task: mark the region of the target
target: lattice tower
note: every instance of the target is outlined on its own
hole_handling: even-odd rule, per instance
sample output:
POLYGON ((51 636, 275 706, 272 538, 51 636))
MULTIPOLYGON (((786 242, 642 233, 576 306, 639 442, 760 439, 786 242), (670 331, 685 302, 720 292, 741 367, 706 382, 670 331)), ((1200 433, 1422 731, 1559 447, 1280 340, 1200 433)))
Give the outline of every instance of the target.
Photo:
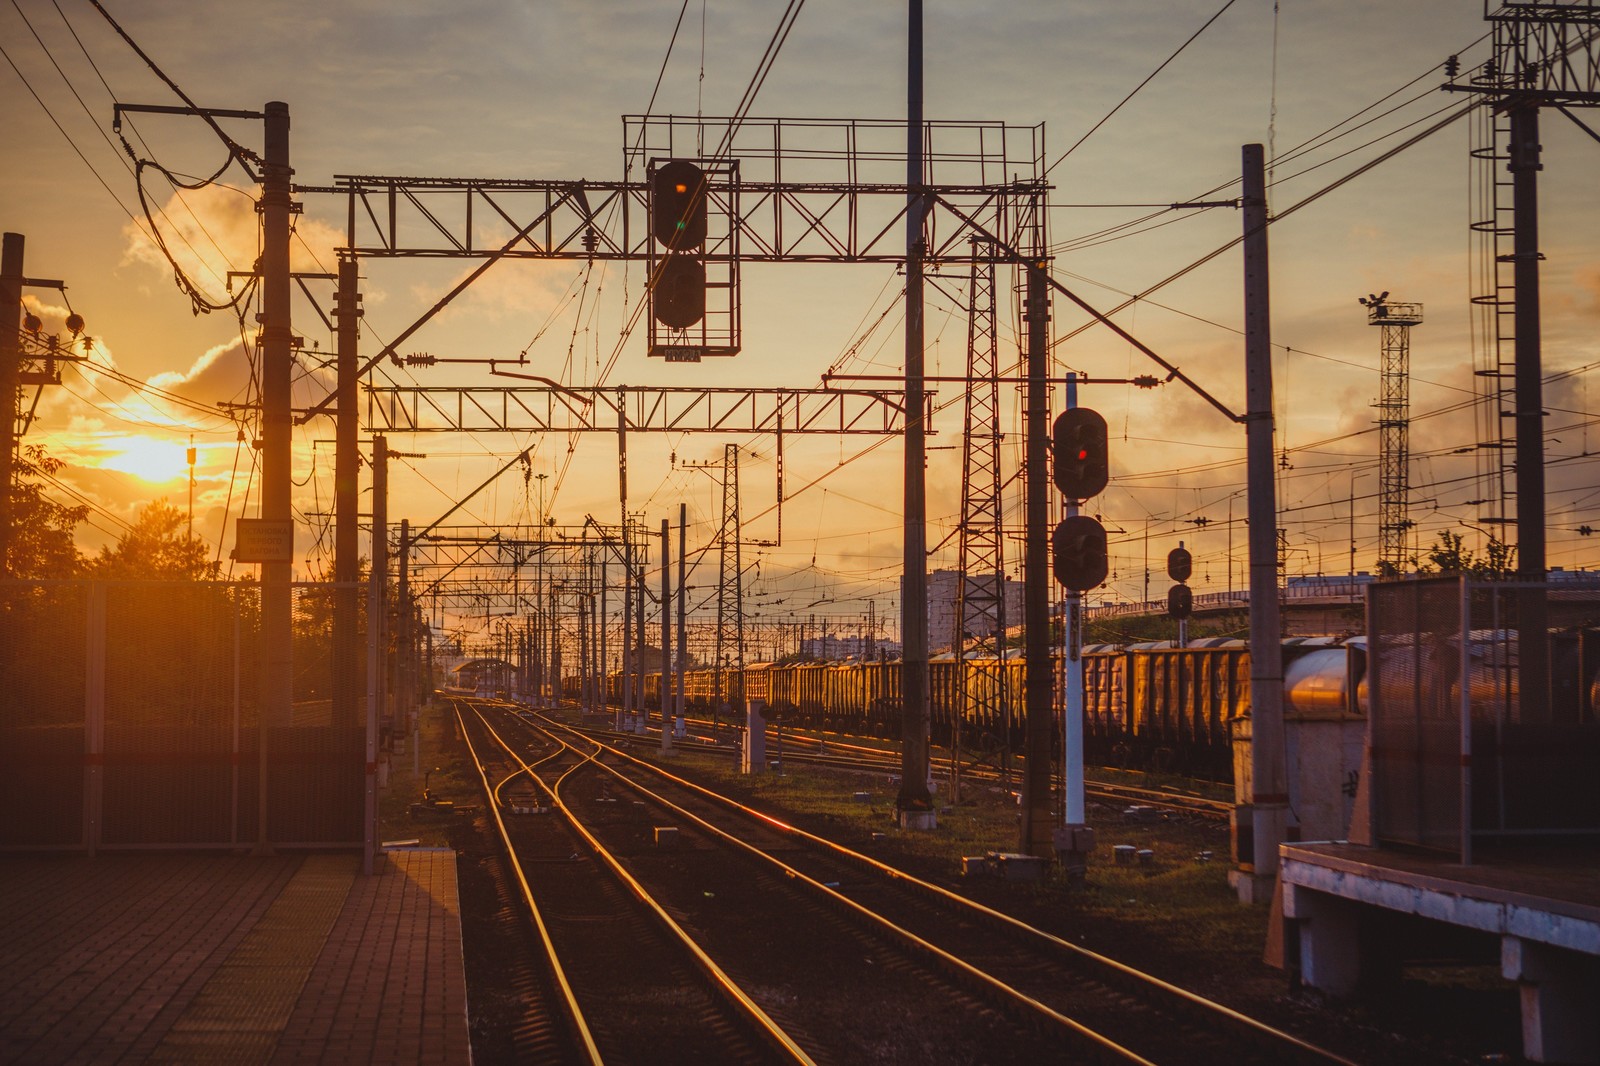
POLYGON ((1389 573, 1403 573, 1409 563, 1410 531, 1414 525, 1408 517, 1409 489, 1409 370, 1410 328, 1423 322, 1422 304, 1389 302, 1386 294, 1361 301, 1368 307, 1368 323, 1381 329, 1380 396, 1377 404, 1380 433, 1380 534, 1379 567, 1389 573))
POLYGON ((715 662, 715 701, 720 705, 725 690, 724 672, 730 668, 743 674, 744 654, 742 602, 741 523, 739 506, 738 451, 735 444, 725 444, 722 489, 722 519, 718 534, 719 554, 719 575, 715 662))

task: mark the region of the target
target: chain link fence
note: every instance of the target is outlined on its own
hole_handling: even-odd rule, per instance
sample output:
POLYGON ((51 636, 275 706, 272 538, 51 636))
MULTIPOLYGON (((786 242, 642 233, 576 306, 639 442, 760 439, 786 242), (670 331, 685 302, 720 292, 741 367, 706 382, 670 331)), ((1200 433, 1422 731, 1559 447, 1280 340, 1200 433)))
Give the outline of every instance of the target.
POLYGON ((362 844, 366 775, 365 652, 341 663, 333 652, 332 617, 341 586, 298 584, 293 589, 293 701, 289 721, 263 722, 259 657, 261 622, 259 586, 252 582, 12 581, 0 583, 0 848, 57 848, 93 851, 102 848, 242 847, 262 842, 291 846, 349 846, 362 844))
POLYGON ((1539 838, 1600 835, 1600 625, 1600 588, 1560 583, 1488 582, 1449 577, 1374 584, 1369 590, 1369 679, 1374 833, 1379 841, 1450 852, 1467 864, 1488 849, 1528 843, 1539 838))

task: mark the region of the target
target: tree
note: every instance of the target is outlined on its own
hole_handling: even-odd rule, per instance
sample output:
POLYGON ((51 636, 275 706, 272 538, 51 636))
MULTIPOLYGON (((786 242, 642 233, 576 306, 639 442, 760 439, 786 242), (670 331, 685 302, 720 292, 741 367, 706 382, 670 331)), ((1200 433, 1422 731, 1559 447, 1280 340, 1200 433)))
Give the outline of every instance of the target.
POLYGON ((90 576, 111 579, 133 579, 198 580, 215 579, 219 573, 219 565, 208 560, 207 544, 185 531, 185 514, 162 499, 147 505, 132 528, 121 536, 115 545, 104 549, 88 566, 90 576))
POLYGON ((49 456, 41 445, 29 445, 22 449, 14 466, 15 479, 11 492, 11 512, 12 532, 8 557, 8 576, 25 579, 64 578, 74 576, 81 567, 82 559, 74 543, 74 528, 88 516, 88 506, 65 506, 45 497, 40 482, 58 473, 65 465, 63 461, 49 456))
POLYGON ((1464 548, 1464 536, 1446 529, 1440 531, 1434 544, 1427 550, 1427 560, 1418 567, 1419 573, 1464 574, 1476 580, 1510 577, 1514 563, 1515 549, 1491 535, 1484 556, 1480 558, 1473 550, 1464 548))

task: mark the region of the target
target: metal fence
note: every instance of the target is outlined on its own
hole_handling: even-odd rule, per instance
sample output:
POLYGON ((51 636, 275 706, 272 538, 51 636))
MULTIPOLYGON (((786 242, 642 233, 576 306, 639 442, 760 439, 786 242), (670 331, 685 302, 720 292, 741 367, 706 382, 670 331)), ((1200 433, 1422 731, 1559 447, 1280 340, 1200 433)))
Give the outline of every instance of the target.
POLYGON ((289 721, 262 721, 259 656, 260 586, 247 582, 0 581, 0 849, 192 848, 249 846, 259 842, 292 846, 349 846, 363 843, 367 732, 364 703, 334 698, 334 679, 342 673, 361 692, 365 661, 335 662, 330 636, 335 584, 301 584, 293 587, 294 700, 289 721))
POLYGON ((1469 864, 1484 849, 1539 837, 1600 835, 1600 588, 1516 582, 1482 582, 1450 577, 1375 584, 1368 599, 1370 727, 1374 832, 1379 841, 1447 851, 1469 864))

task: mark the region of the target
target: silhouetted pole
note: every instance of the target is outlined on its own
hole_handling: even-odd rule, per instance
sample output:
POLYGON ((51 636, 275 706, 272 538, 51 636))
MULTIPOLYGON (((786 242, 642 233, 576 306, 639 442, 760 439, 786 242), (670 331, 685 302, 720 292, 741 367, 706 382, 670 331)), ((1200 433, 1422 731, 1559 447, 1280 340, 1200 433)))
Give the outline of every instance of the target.
MULTIPOLYGON (((1542 392, 1542 366, 1538 208, 1538 173, 1540 169, 1539 107, 1533 102, 1516 102, 1509 108, 1510 134, 1509 169, 1512 175, 1514 219, 1513 272, 1515 295, 1515 473, 1518 580, 1542 583, 1546 571, 1545 486, 1542 392)), ((1546 602, 1542 590, 1531 590, 1520 597, 1520 704, 1524 721, 1542 724, 1550 722, 1547 622, 1546 602)))
POLYGON ((1271 898, 1278 864, 1278 845, 1285 839, 1288 813, 1288 791, 1284 742, 1282 653, 1278 596, 1273 404, 1266 197, 1263 146, 1253 143, 1243 147, 1244 280, 1247 411, 1248 542, 1250 609, 1249 642, 1251 666, 1251 735, 1253 868, 1239 871, 1235 886, 1242 902, 1264 902, 1271 898))
POLYGON ((908 43, 907 190, 905 328, 905 420, 903 528, 903 580, 901 601, 903 722, 901 782, 897 805, 902 826, 932 827, 934 816, 929 785, 928 625, 927 620, 924 376, 923 220, 926 210, 923 183, 922 0, 910 0, 908 43))
POLYGON ((12 486, 15 470, 17 400, 20 369, 20 337, 25 239, 22 234, 6 232, 0 240, 0 320, 0 580, 10 576, 10 550, 13 515, 12 486))
POLYGON ((387 566, 387 444, 385 435, 375 435, 373 439, 372 484, 372 537, 367 606, 367 687, 365 725, 366 776, 364 829, 366 834, 363 864, 364 872, 370 873, 376 845, 378 737, 385 691, 384 589, 387 566))
POLYGON ((660 746, 663 753, 671 751, 672 715, 671 623, 672 603, 670 585, 670 520, 662 519, 661 526, 661 666, 659 684, 659 691, 662 727, 660 746))
POLYGON ((686 732, 686 662, 687 658, 686 635, 687 590, 686 581, 686 542, 687 508, 686 503, 680 503, 678 569, 677 621, 677 657, 675 706, 676 718, 674 729, 676 736, 684 736, 686 732))
POLYGON ((358 263, 352 256, 339 260, 334 315, 337 325, 336 345, 337 397, 335 451, 335 581, 341 585, 334 593, 333 631, 334 675, 332 682, 334 721, 341 726, 360 725, 358 672, 359 626, 359 473, 358 360, 360 307, 358 263))
MULTIPOLYGON (((289 145, 290 116, 287 103, 276 101, 265 104, 261 210, 262 216, 262 330, 261 334, 263 426, 261 518, 293 528, 291 500, 291 349, 292 345, 290 256, 291 176, 289 145)), ((263 793, 260 814, 258 848, 268 849, 270 836, 268 821, 269 731, 290 725, 293 694, 293 666, 291 616, 292 561, 261 563, 261 772, 263 793)))
POLYGON ((1026 264, 1027 389, 1025 416, 1025 582, 1024 747, 1027 759, 1023 768, 1019 851, 1044 858, 1052 855, 1054 827, 1050 816, 1051 746, 1054 680, 1050 654, 1049 600, 1052 584, 1047 545, 1050 524, 1048 511, 1050 478, 1047 459, 1048 421, 1048 311, 1044 270, 1041 262, 1031 261, 1026 264))

